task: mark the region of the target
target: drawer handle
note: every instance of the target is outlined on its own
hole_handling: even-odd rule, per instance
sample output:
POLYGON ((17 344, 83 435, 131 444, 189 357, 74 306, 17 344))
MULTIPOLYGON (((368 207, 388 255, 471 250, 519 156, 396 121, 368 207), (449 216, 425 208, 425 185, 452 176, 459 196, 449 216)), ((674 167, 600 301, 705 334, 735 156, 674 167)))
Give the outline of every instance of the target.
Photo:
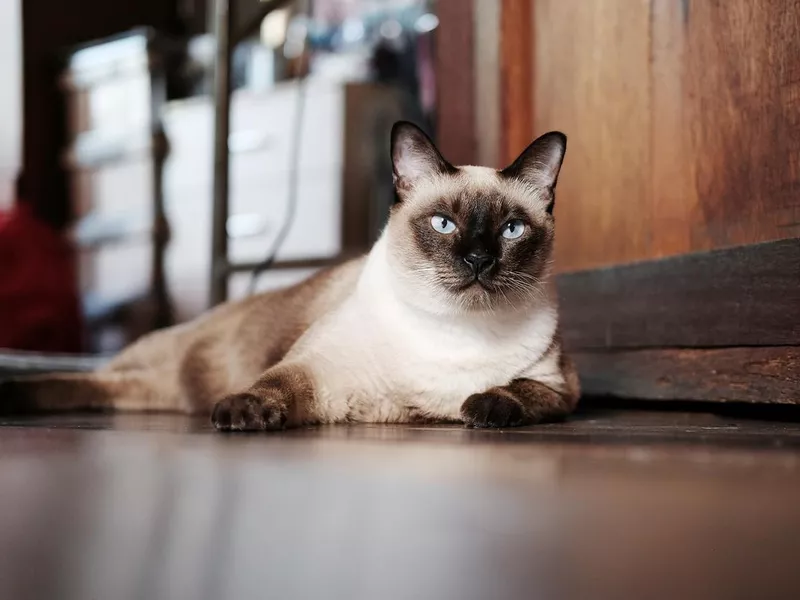
POLYGON ((108 244, 122 243, 133 240, 146 239, 151 234, 152 228, 145 215, 136 213, 112 214, 105 214, 94 212, 86 215, 77 222, 73 228, 72 239, 80 248, 93 248, 108 244))
POLYGON ((268 219, 261 215, 256 213, 245 213, 230 216, 227 221, 226 228, 227 234, 229 239, 237 239, 260 236, 268 232, 269 228, 268 219))
POLYGON ((228 140, 229 153, 238 154, 252 152, 260 150, 269 147, 270 143, 270 137, 266 132, 253 130, 247 130, 230 133, 228 140))

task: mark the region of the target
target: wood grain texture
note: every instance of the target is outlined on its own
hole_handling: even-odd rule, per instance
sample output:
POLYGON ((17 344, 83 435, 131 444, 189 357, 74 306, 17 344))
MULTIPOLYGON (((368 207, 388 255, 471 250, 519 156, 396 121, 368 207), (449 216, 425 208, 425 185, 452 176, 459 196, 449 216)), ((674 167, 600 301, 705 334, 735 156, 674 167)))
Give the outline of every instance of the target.
POLYGON ((436 36, 437 116, 437 140, 439 148, 451 163, 463 165, 474 164, 478 155, 477 148, 475 110, 474 31, 473 21, 474 5, 466 0, 438 0, 436 8, 440 22, 436 36))
POLYGON ((700 347, 800 345, 800 239, 790 239, 667 258, 629 265, 562 274, 557 279, 560 296, 564 341, 571 350, 606 348, 700 347))
POLYGON ((800 404, 800 347, 741 347, 716 349, 663 349, 586 353, 578 353, 573 356, 580 371, 583 393, 588 396, 607 396, 645 400, 679 400, 784 404, 800 404))
POLYGON ((535 137, 533 121, 534 111, 533 97, 534 55, 532 49, 534 30, 532 0, 502 0, 500 4, 500 56, 501 114, 502 118, 501 141, 501 164, 510 164, 535 137))
MULTIPOLYGON (((503 128, 501 98, 503 94, 501 71, 501 24, 502 2, 486 2, 482 0, 472 0, 474 8, 474 26, 475 74, 475 97, 477 152, 477 164, 501 168, 505 166, 501 149, 503 128)), ((532 112, 532 105, 526 108, 532 112)))
POLYGON ((650 211, 653 223, 649 247, 641 249, 645 254, 637 258, 661 256, 707 247, 698 241, 695 248, 692 232, 694 225, 701 220, 698 194, 693 181, 693 157, 690 131, 687 126, 687 107, 683 101, 688 91, 683 79, 688 31, 686 20, 685 3, 672 0, 654 0, 651 4, 651 68, 650 79, 652 103, 651 128, 649 132, 652 156, 649 196, 639 199, 645 204, 644 209, 650 211))
POLYGON ((652 212, 648 206, 651 165, 650 125, 651 97, 648 84, 650 70, 649 3, 618 0, 606 2, 586 2, 582 0, 540 0, 535 3, 535 127, 537 131, 557 129, 565 132, 569 138, 567 155, 559 180, 555 212, 558 228, 556 243, 556 263, 561 270, 620 263, 647 256, 652 230, 652 212))
POLYGON ((800 4, 793 0, 682 2, 675 0, 584 2, 580 0, 537 0, 533 22, 536 53, 534 84, 535 130, 562 129, 569 135, 569 152, 559 184, 557 265, 567 271, 791 237, 800 235, 800 4))
POLYGON ((800 426, 703 414, 595 411, 563 423, 504 431, 478 431, 455 427, 352 426, 313 428, 256 436, 219 435, 209 432, 206 424, 173 415, 66 415, 0 421, 0 489, 0 597, 10 599, 128 599, 167 600, 323 598, 327 600, 508 600, 525 598, 650 600, 800 597, 797 557, 800 553, 800 462, 797 457, 800 426))
POLYGON ((701 213, 693 224, 693 247, 717 247, 800 235, 800 4, 793 0, 769 0, 758 2, 737 0, 725 3, 691 2, 687 51, 690 60, 685 64, 686 104, 689 111, 684 122, 691 133, 695 160, 695 182, 701 213))

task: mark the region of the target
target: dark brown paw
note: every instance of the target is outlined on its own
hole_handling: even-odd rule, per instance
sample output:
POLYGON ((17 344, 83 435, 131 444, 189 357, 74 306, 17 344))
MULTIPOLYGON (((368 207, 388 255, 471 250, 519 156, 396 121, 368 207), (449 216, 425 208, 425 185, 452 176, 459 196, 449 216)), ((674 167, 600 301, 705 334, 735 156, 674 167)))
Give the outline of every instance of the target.
POLYGON ((283 429, 287 419, 287 410, 284 406, 248 393, 230 395, 215 405, 212 415, 211 420, 216 429, 227 431, 258 431, 283 429))
POLYGON ((494 428, 513 427, 526 424, 527 419, 522 404, 515 399, 505 395, 491 392, 472 394, 461 407, 461 415, 466 426, 476 428, 494 428))

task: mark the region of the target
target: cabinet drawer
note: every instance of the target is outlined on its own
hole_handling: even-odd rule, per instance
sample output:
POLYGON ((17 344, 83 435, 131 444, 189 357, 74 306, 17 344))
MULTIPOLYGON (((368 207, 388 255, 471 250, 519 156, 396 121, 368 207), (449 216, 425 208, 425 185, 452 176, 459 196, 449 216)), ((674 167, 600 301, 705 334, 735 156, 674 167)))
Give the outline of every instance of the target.
MULTIPOLYGON (((294 128, 297 105, 297 89, 295 85, 285 85, 263 94, 238 92, 232 97, 229 148, 231 155, 231 180, 238 178, 241 172, 257 171, 263 174, 283 173, 291 168, 294 154, 294 128)), ((170 144, 170 154, 167 166, 171 178, 177 183, 211 185, 213 180, 213 106, 210 99, 201 98, 171 104, 164 113, 165 130, 170 144)), ((299 168, 314 170, 344 163, 343 129, 344 109, 344 92, 340 86, 313 84, 307 90, 300 140, 299 168)))
MULTIPOLYGON (((210 268, 212 199, 210 187, 199 185, 170 187, 168 179, 166 190, 166 208, 172 236, 167 252, 167 275, 172 295, 181 319, 197 314, 206 306, 210 268)), ((274 244, 288 209, 289 175, 264 177, 261 173, 248 178, 232 180, 228 227, 229 233, 229 259, 238 262, 253 262, 263 260, 274 244)), ((298 203, 293 225, 278 255, 278 259, 333 257, 340 253, 342 224, 341 205, 342 178, 340 169, 324 169, 317 172, 303 174, 298 190, 298 203)))
POLYGON ((148 129, 150 124, 152 99, 150 73, 146 69, 136 72, 132 72, 125 76, 112 77, 88 87, 72 87, 66 96, 68 128, 71 138, 85 131, 99 130, 124 131, 139 128, 148 129))
POLYGON ((152 246, 147 243, 133 243, 122 245, 114 245, 81 252, 81 271, 80 275, 82 292, 92 294, 102 298, 115 299, 125 298, 144 293, 151 287, 152 246))
POLYGON ((77 218, 90 213, 100 213, 108 215, 132 215, 132 218, 152 220, 152 200, 153 194, 152 163, 149 158, 142 158, 89 170, 83 169, 72 172, 70 176, 70 184, 72 188, 73 212, 77 218))
MULTIPOLYGON (((341 176, 338 170, 330 169, 301 175, 297 191, 296 208, 290 229, 277 255, 278 259, 321 258, 336 256, 341 250, 342 213, 341 198, 341 176)), ((262 215, 264 219, 263 233, 229 240, 230 256, 232 260, 244 262, 263 259, 275 242, 282 226, 289 215, 289 203, 290 181, 288 174, 253 180, 238 180, 232 183, 231 216, 262 215)))

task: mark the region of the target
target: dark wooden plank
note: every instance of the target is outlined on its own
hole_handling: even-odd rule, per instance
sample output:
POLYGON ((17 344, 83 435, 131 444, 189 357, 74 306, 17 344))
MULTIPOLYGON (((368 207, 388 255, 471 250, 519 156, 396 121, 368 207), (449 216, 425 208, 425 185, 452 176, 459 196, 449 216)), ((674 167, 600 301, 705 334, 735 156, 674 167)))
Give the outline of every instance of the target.
POLYGON ((790 239, 601 269, 564 274, 557 277, 561 303, 564 341, 571 350, 606 348, 767 346, 800 345, 800 239, 790 239))
POLYGON ((665 349, 580 353, 573 354, 580 372, 584 394, 648 400, 681 400, 783 404, 800 404, 800 347, 742 347, 717 349, 665 349))

